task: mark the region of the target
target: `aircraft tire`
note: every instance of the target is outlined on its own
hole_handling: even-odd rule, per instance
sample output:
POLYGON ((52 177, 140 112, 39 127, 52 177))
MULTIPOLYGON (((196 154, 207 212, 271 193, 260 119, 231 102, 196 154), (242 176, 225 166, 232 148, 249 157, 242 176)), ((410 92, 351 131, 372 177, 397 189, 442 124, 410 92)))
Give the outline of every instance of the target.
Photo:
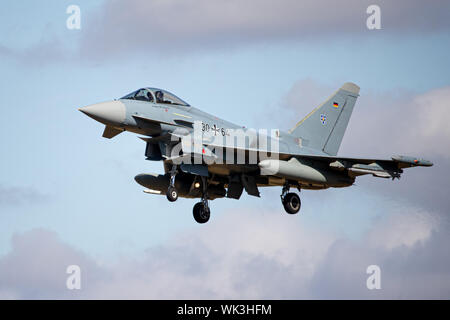
POLYGON ((178 194, 177 190, 173 187, 169 187, 166 194, 167 198, 170 202, 173 202, 177 200, 178 198, 178 194))
POLYGON ((205 223, 209 220, 210 216, 210 209, 205 207, 203 203, 204 202, 199 202, 195 204, 193 208, 193 215, 196 222, 201 224, 205 223))
POLYGON ((287 193, 283 200, 283 205, 285 209, 285 211, 289 214, 294 214, 298 213, 301 207, 301 201, 299 196, 295 193, 287 193))

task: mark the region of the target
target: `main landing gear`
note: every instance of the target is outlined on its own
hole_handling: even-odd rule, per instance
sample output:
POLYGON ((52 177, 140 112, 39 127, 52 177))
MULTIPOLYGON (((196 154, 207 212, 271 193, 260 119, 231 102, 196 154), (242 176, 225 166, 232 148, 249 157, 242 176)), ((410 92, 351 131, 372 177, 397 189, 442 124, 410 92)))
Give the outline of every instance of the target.
POLYGON ((295 193, 289 193, 289 189, 290 187, 288 184, 283 187, 281 196, 281 200, 285 210, 288 214, 294 214, 298 213, 301 207, 301 201, 299 195, 295 193))
POLYGON ((207 191, 207 178, 202 176, 201 178, 202 180, 202 188, 203 186, 202 195, 202 200, 194 205, 193 210, 193 215, 196 222, 201 224, 205 223, 209 220, 210 216, 210 211, 208 198, 207 191))

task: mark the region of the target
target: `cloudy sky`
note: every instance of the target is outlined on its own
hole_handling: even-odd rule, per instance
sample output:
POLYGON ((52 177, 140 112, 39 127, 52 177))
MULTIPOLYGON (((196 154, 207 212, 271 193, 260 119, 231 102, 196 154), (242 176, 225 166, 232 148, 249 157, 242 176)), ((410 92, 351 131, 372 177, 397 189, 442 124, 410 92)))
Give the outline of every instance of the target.
POLYGON ((18 299, 65 298, 210 298, 369 299, 450 298, 450 188, 450 130, 447 111, 450 107, 450 3, 446 1, 382 1, 346 0, 336 7, 336 1, 253 1, 162 0, 152 1, 47 1, 15 1, 4 4, 0 14, 0 86, 2 111, 0 173, 0 298, 18 299), (196 225, 190 209, 196 201, 183 199, 171 204, 163 197, 145 195, 132 178, 138 173, 163 171, 162 164, 144 161, 144 144, 134 134, 123 134, 111 140, 101 138, 102 126, 77 111, 78 107, 123 96, 142 86, 163 87, 203 110, 247 127, 288 129, 348 80, 360 85, 361 93, 338 155, 388 158, 399 153, 432 159, 434 167, 406 170, 400 182, 362 176, 352 188, 318 191, 302 191, 302 212, 293 216, 285 214, 279 200, 280 189, 263 189, 261 199, 243 195, 240 201, 219 199, 212 202, 212 217, 207 225, 196 225), (366 29, 366 8, 373 3, 381 8, 381 30, 366 29), (80 265, 82 290, 66 289, 67 265, 80 265), (73 3, 81 8, 81 30, 68 30, 66 8, 73 3), (381 269, 381 290, 367 290, 367 266, 378 265, 381 269))

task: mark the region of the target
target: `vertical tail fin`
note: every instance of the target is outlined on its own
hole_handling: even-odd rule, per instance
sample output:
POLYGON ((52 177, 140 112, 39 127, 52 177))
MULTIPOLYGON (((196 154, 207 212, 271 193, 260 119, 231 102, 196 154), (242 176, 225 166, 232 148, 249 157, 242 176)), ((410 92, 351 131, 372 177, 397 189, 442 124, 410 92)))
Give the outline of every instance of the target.
POLYGON ((303 146, 319 150, 333 156, 337 154, 359 93, 360 88, 355 84, 347 82, 327 100, 309 114, 294 127, 289 132, 293 135, 302 139, 303 146))

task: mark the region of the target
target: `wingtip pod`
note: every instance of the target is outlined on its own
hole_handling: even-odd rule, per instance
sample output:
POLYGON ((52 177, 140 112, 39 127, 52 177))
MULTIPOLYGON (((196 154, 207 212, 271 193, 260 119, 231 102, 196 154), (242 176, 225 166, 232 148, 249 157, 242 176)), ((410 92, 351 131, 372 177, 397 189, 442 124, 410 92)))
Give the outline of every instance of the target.
POLYGON ((429 167, 433 166, 433 163, 431 161, 408 156, 396 156, 392 157, 392 160, 403 163, 409 164, 413 166, 424 166, 429 167))
POLYGON ((354 94, 358 95, 360 90, 360 87, 357 85, 351 82, 346 82, 348 83, 344 83, 341 88, 343 90, 345 90, 354 94))

